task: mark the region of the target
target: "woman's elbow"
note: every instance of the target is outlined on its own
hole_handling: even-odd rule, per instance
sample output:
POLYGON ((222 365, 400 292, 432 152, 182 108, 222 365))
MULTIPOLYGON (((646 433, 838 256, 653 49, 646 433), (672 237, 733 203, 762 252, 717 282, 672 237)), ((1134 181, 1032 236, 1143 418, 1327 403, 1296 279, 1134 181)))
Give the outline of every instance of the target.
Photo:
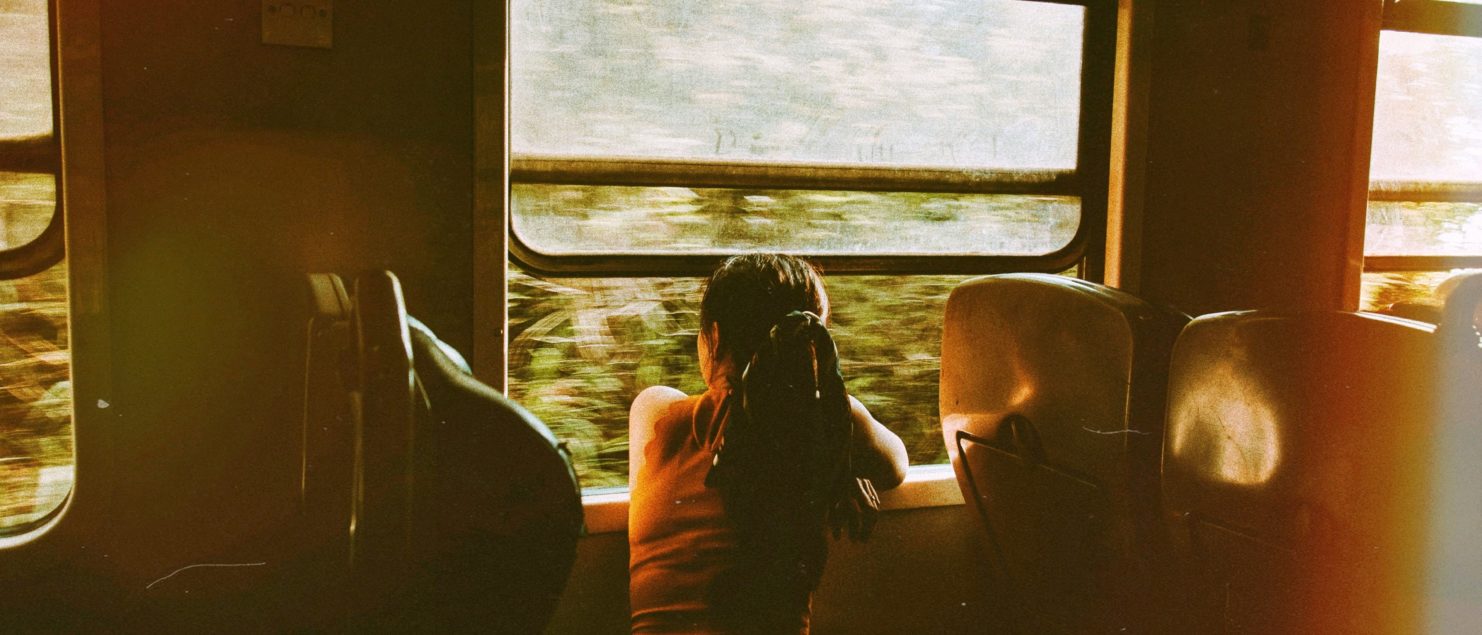
POLYGON ((898 448, 893 448, 888 457, 883 463, 878 479, 872 479, 873 483, 877 489, 892 489, 900 485, 905 480, 908 470, 908 458, 903 444, 898 448))

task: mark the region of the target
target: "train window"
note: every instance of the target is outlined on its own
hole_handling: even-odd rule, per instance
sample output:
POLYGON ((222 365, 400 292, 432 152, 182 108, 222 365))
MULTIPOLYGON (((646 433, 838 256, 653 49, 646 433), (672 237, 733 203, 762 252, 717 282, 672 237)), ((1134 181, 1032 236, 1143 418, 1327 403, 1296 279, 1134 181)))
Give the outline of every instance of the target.
MULTIPOLYGON (((0 280, 0 536, 24 531, 57 509, 71 490, 73 455, 66 264, 26 257, 6 259, 4 271, 14 279, 0 280)), ((0 258, 15 255, 40 240, 52 223, 58 206, 50 18, 47 0, 11 0, 0 4, 0 115, 0 258)))
POLYGON ((1378 311, 1398 302, 1426 301, 1439 283, 1457 270, 1482 267, 1482 32, 1474 32, 1482 7, 1464 6, 1456 2, 1393 2, 1386 6, 1385 30, 1381 33, 1375 104, 1370 196, 1367 214, 1363 308, 1378 311))
POLYGON ((626 484, 627 406, 640 389, 659 383, 699 391, 694 349, 701 278, 727 253, 772 249, 811 256, 826 270, 848 387, 907 442, 913 465, 945 461, 936 412, 940 319, 950 289, 970 274, 1017 270, 1062 271, 1079 267, 1105 200, 1104 138, 1109 109, 1109 68, 1084 68, 1086 60, 1110 60, 1110 5, 987 0, 792 3, 773 0, 699 4, 680 0, 517 0, 510 5, 509 52, 510 241, 508 378, 510 395, 540 415, 573 449, 585 487, 626 484))

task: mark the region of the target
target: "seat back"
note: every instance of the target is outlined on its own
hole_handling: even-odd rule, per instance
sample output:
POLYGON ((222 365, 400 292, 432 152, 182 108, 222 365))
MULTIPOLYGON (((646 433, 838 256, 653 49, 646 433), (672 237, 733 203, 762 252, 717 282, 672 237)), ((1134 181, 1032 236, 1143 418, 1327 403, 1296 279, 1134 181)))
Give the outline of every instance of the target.
POLYGON ((1157 482, 1168 352, 1186 317, 1103 286, 1058 276, 1015 274, 973 279, 955 288, 947 304, 943 338, 940 407, 944 436, 963 494, 987 526, 987 554, 1002 581, 1007 613, 1025 632, 1143 631, 1152 628, 1160 552, 1157 482))
POLYGON ((1179 337, 1172 359, 1162 488, 1173 544, 1189 584, 1186 598, 1205 632, 1414 632, 1419 630, 1418 595, 1422 590, 1428 470, 1437 418, 1437 346, 1431 325, 1370 314, 1245 312, 1204 316, 1192 321, 1179 337))
POLYGON ((417 422, 414 409, 416 391, 409 331, 400 282, 388 271, 368 271, 357 276, 354 283, 354 327, 357 356, 356 388, 353 392, 354 430, 349 557, 353 579, 352 613, 369 623, 385 623, 405 615, 403 584, 413 571, 414 527, 418 520, 413 510, 416 482, 417 422))
POLYGON ((1482 623, 1482 542, 1477 539, 1478 528, 1482 528, 1482 498, 1478 495, 1477 484, 1482 482, 1482 333, 1482 272, 1452 278, 1447 281, 1442 321, 1435 332, 1442 343, 1442 416, 1434 436, 1433 473, 1427 520, 1427 534, 1425 631, 1451 633, 1475 632, 1482 623))
POLYGON ((528 633, 541 631, 553 613, 571 567, 582 525, 580 492, 570 460, 548 429, 529 413, 471 376, 459 354, 406 314, 398 281, 390 272, 365 273, 356 279, 355 307, 359 361, 350 554, 355 593, 352 625, 357 628, 423 632, 470 631, 528 633))
MULTIPOLYGON (((351 375, 355 367, 355 349, 350 296, 340 277, 334 274, 318 273, 308 275, 309 305, 306 339, 303 420, 301 430, 300 501, 309 531, 314 535, 342 534, 349 517, 350 499, 348 493, 353 466, 353 428, 350 393, 356 381, 351 375)), ((342 544, 336 547, 340 552, 349 547, 342 544)))
POLYGON ((496 391, 473 378, 457 352, 438 341, 432 332, 413 320, 412 338, 416 375, 426 397, 426 422, 419 430, 418 443, 427 460, 418 474, 416 517, 426 524, 423 560, 438 571, 429 581, 437 591, 426 595, 425 624, 439 631, 471 629, 502 633, 540 633, 554 612, 573 563, 583 517, 580 489, 567 453, 543 422, 496 391))

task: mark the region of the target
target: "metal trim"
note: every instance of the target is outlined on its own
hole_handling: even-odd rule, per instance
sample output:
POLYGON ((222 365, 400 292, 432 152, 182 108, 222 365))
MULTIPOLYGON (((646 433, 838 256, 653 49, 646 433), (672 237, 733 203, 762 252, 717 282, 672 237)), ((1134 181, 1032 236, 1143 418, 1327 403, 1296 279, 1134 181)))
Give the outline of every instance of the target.
POLYGON ((1369 201, 1396 202, 1461 202, 1482 203, 1482 183, 1476 182, 1409 181, 1372 181, 1369 186, 1369 201))
POLYGON ((1077 195, 1080 189, 1074 170, 999 170, 941 167, 895 167, 883 165, 827 164, 746 161, 735 162, 680 159, 520 155, 511 158, 510 179, 515 183, 603 186, 631 186, 793 190, 885 191, 896 192, 1068 195, 1077 195))
POLYGON ((1363 264, 1363 272, 1370 273, 1423 272, 1470 268, 1482 268, 1482 256, 1365 256, 1363 264))
POLYGON ((1430 0, 1386 0, 1383 11, 1382 29, 1389 30, 1438 35, 1447 35, 1471 37, 1482 37, 1482 6, 1469 4, 1430 0))

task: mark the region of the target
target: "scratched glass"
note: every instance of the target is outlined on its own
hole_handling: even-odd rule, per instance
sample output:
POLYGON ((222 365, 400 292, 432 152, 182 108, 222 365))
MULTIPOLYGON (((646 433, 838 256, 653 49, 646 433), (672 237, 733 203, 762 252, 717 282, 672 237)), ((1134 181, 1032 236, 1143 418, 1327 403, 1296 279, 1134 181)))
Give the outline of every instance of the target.
POLYGON ((515 0, 510 4, 511 148, 517 154, 641 157, 1026 169, 1072 169, 1076 165, 1083 7, 1016 0, 860 0, 709 2, 682 0, 515 0))
POLYGON ((1381 34, 1370 176, 1372 180, 1482 182, 1482 38, 1386 31, 1381 34))

